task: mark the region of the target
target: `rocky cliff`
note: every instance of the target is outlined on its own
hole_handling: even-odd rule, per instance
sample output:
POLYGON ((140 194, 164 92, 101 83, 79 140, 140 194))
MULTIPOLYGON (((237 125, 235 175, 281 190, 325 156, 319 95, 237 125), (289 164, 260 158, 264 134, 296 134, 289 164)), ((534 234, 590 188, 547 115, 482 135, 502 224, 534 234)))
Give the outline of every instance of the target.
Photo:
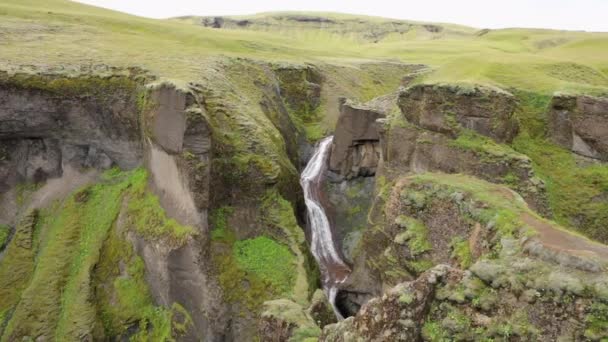
MULTIPOLYGON (((534 160, 507 145, 517 133, 518 102, 515 96, 501 91, 480 88, 462 89, 457 86, 416 85, 401 91, 394 103, 399 104, 400 112, 389 111, 381 117, 372 111, 366 113, 369 121, 375 121, 381 152, 376 171, 374 196, 371 205, 367 206, 363 228, 347 229, 347 233, 340 232, 353 218, 340 213, 354 204, 352 184, 363 181, 367 175, 351 174, 351 180, 338 180, 340 187, 329 186, 339 240, 345 246, 354 272, 343 285, 337 299, 338 308, 349 318, 337 324, 326 326, 321 336, 323 341, 414 340, 438 341, 443 339, 474 340, 487 338, 513 340, 553 340, 566 338, 598 340, 606 336, 605 308, 601 305, 605 290, 608 249, 603 245, 569 232, 540 216, 552 217, 551 207, 542 178, 535 174, 534 160)), ((366 133, 371 125, 353 125, 339 121, 335 135, 355 136, 366 133)), ((550 127, 554 126, 556 97, 547 109, 550 127)), ((334 148, 332 160, 348 155, 334 148)))
POLYGON ((8 0, 0 2, 0 315, 0 341, 444 341, 448 340, 555 341, 601 341, 608 338, 608 259, 607 70, 602 33, 537 30, 483 30, 448 24, 431 24, 336 14, 275 13, 236 18, 227 17, 151 20, 62 0, 8 0), (352 272, 330 301, 322 290, 318 268, 310 252, 306 208, 298 180, 318 140, 334 134, 334 143, 318 197, 328 217, 335 248, 352 272))

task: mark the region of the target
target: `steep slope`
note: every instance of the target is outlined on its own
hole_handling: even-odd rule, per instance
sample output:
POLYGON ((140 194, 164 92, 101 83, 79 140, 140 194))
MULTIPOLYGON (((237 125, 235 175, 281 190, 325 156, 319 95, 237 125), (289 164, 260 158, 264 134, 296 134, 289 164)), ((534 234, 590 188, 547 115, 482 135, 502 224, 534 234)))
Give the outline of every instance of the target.
POLYGON ((607 34, 542 30, 480 30, 453 25, 421 23, 327 13, 273 13, 237 18, 146 19, 63 0, 6 0, 0 4, 0 340, 204 340, 213 341, 381 338, 440 340, 446 338, 554 339, 565 335, 596 340, 606 337, 606 247, 572 232, 578 231, 601 242, 608 242, 608 167, 606 163, 606 97, 608 93, 607 34), (316 141, 334 132, 335 138, 321 201, 329 214, 337 248, 354 272, 337 293, 337 309, 350 318, 333 326, 332 309, 320 290, 319 272, 308 247, 304 202, 298 179, 316 141), (526 316, 537 319, 525 325, 526 316))

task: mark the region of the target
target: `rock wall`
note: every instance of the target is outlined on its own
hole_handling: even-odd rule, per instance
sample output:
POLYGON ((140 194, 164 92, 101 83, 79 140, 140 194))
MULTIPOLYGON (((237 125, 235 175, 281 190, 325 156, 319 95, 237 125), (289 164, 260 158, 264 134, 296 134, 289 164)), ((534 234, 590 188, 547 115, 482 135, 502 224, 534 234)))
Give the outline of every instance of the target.
POLYGON ((380 158, 379 143, 380 138, 374 121, 387 115, 373 108, 354 104, 343 99, 340 104, 340 115, 336 127, 329 164, 329 169, 334 172, 347 179, 360 176, 374 176, 380 158))
POLYGON ((373 228, 366 230, 359 244, 355 271, 360 278, 348 281, 344 286, 351 301, 356 301, 354 288, 362 292, 365 277, 371 277, 379 287, 366 289, 371 295, 360 306, 352 318, 324 328, 321 341, 386 340, 400 341, 449 339, 460 340, 478 340, 486 338, 512 338, 526 340, 554 340, 566 338, 598 340, 608 335, 603 316, 608 308, 603 302, 607 296, 605 270, 608 265, 608 247, 590 241, 564 230, 554 223, 535 217, 521 199, 507 188, 465 176, 426 173, 404 177, 382 186, 369 219, 373 228))
POLYGON ((399 95, 399 107, 408 121, 422 128, 435 132, 456 136, 461 129, 468 129, 489 137, 500 143, 510 143, 519 130, 513 115, 516 107, 516 100, 512 95, 504 91, 479 87, 466 88, 457 86, 443 85, 427 85, 423 84, 413 86, 406 89, 399 95))
POLYGON ((6 76, 0 80, 0 165, 0 190, 7 191, 16 184, 22 182, 39 182, 61 176, 64 168, 69 166, 81 170, 88 168, 105 169, 115 165, 128 170, 141 164, 143 151, 139 137, 137 97, 137 83, 126 77, 117 77, 104 79, 95 77, 77 79, 34 76, 6 76))
POLYGON ((604 161, 608 161, 608 99, 585 96, 556 95, 553 98, 549 107, 548 120, 549 118, 549 136, 553 142, 578 154, 587 157, 604 161))
POLYGON ((546 197, 544 184, 534 173, 531 160, 526 156, 501 143, 511 141, 517 132, 517 126, 512 115, 516 105, 513 96, 498 91, 479 88, 466 92, 454 87, 422 85, 409 88, 401 92, 398 102, 403 116, 397 115, 388 120, 380 120, 377 125, 380 138, 384 175, 390 178, 395 174, 406 172, 422 173, 427 172, 463 173, 472 175, 491 182, 506 184, 520 193, 533 208, 545 216, 550 217, 551 213, 546 197))
MULTIPOLYGON (((95 77, 74 79, 34 76, 22 79, 15 77, 0 81, 0 140, 32 140, 28 145, 45 145, 47 149, 69 146, 68 159, 79 157, 84 164, 88 157, 90 164, 96 158, 108 158, 114 164, 126 169, 134 168, 141 162, 142 150, 139 137, 137 97, 137 82, 125 77, 99 78, 95 77)), ((50 157, 61 160, 60 156, 50 157)))

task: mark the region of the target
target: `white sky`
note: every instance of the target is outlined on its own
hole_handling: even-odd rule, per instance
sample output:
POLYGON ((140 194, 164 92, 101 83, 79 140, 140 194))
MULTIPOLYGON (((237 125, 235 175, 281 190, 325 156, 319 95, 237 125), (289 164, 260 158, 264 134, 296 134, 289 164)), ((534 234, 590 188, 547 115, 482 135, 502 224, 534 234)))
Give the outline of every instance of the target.
POLYGON ((228 15, 251 14, 270 11, 326 11, 370 15, 413 20, 454 23, 483 28, 528 27, 594 31, 608 31, 608 0, 308 0, 302 1, 280 0, 101 0, 77 0, 81 2, 147 17, 162 18, 185 15, 228 15))

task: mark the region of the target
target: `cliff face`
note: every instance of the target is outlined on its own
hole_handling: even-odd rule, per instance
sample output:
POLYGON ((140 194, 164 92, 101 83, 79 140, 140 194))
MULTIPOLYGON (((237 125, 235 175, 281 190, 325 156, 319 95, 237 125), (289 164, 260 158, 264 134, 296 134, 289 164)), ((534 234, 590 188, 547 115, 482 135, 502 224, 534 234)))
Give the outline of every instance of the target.
MULTIPOLYGON (((551 217, 552 213, 544 182, 535 172, 532 159, 507 145, 517 133, 516 117, 519 105, 514 96, 500 91, 478 88, 463 90, 458 87, 415 85, 400 92, 397 102, 401 112, 387 111, 386 118, 380 118, 371 110, 362 113, 375 127, 379 138, 380 158, 375 171, 375 188, 372 203, 366 209, 364 228, 342 231, 356 215, 345 216, 341 213, 355 203, 353 185, 367 178, 351 174, 351 179, 329 178, 340 186, 329 186, 338 242, 345 246, 354 271, 337 295, 337 306, 349 319, 325 327, 321 336, 323 341, 378 340, 439 340, 450 337, 459 340, 490 338, 549 340, 568 337, 598 340, 608 332, 597 325, 606 308, 593 303, 604 300, 608 250, 605 246, 566 231, 558 225, 539 216, 551 217)), ((366 133, 371 125, 353 125, 339 121, 335 135, 355 136, 366 133)), ((342 159, 346 154, 335 148, 331 159, 342 159)), ((555 112, 555 98, 546 112, 555 112)), ((554 116, 548 115, 551 127, 554 116)))
MULTIPOLYGON (((320 93, 325 77, 332 77, 334 71, 311 66, 269 64, 239 59, 226 59, 215 66, 223 72, 207 72, 205 83, 176 84, 156 80, 153 76, 117 70, 115 76, 3 75, 0 99, 2 196, 0 218, 7 235, 0 256, 1 283, 0 328, 2 339, 11 340, 26 337, 68 339, 112 339, 249 340, 265 334, 266 329, 258 330, 258 319, 276 316, 266 301, 283 299, 307 311, 319 277, 301 228, 302 202, 298 171, 311 147, 304 127, 318 119, 315 112, 326 98, 320 93), (53 317, 43 323, 31 322, 24 317, 53 317), (282 267, 275 267, 276 258, 283 260, 282 267)), ((303 315, 332 321, 331 309, 317 297, 309 313, 303 315)), ((312 321, 308 330, 300 333, 317 335, 321 332, 312 321)))
POLYGON ((599 160, 604 162, 608 160, 608 123, 607 119, 608 107, 608 99, 585 96, 576 96, 558 95, 553 98, 550 105, 549 118, 550 123, 549 130, 549 134, 552 140, 557 144, 571 150, 579 155, 599 160))

